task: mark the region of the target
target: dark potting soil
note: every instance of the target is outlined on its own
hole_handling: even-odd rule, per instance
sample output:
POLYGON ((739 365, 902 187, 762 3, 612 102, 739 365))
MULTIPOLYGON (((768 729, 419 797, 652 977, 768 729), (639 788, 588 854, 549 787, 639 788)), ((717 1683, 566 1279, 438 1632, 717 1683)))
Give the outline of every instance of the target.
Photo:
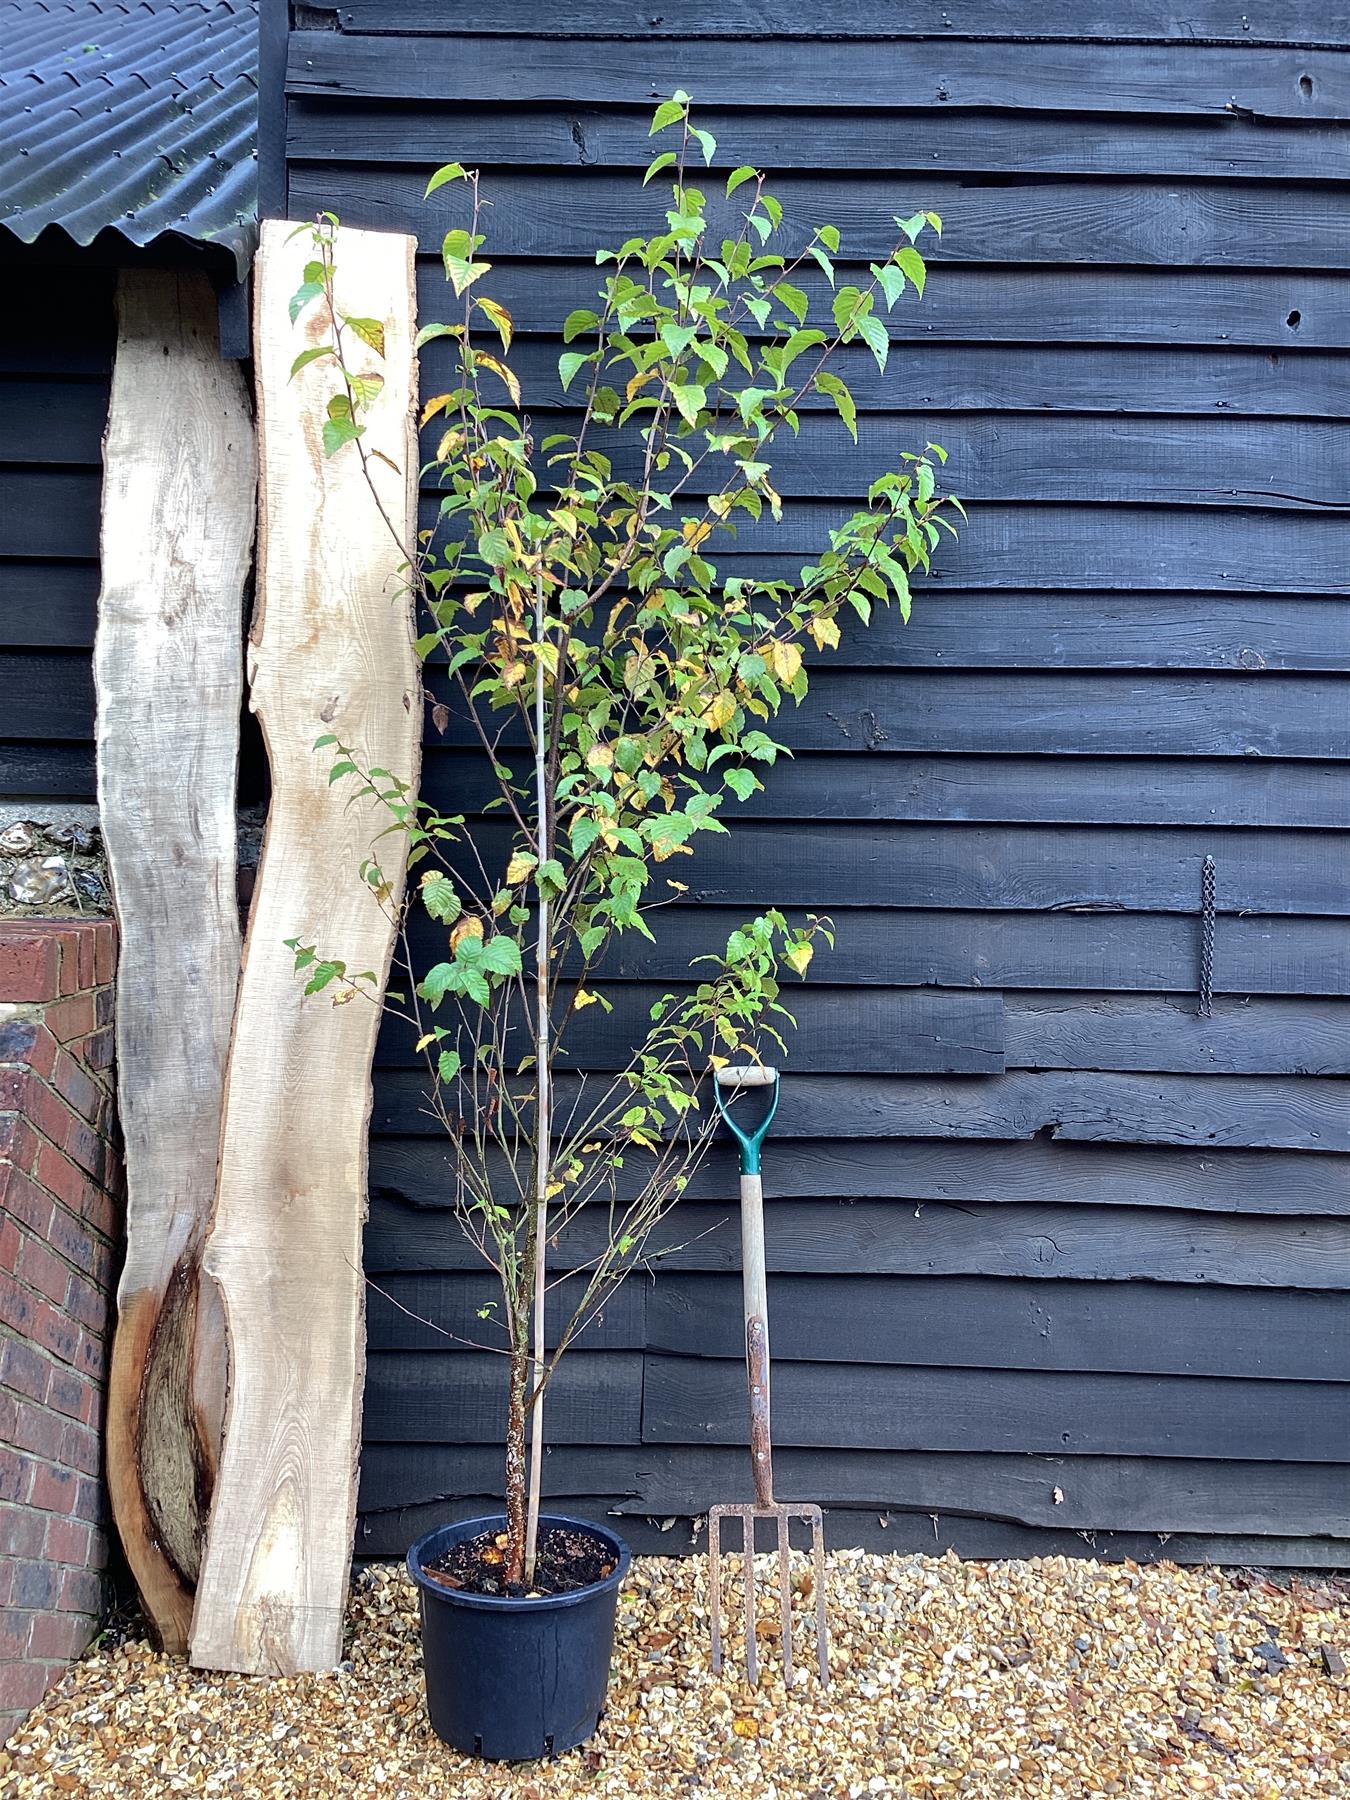
POLYGON ((538 1542, 534 1584, 528 1589, 521 1584, 507 1584, 503 1574, 507 1534, 488 1531, 453 1545, 446 1554, 423 1566, 425 1575, 444 1588, 495 1596, 535 1597, 562 1594, 599 1582, 612 1574, 616 1565, 612 1548, 588 1532, 568 1525, 541 1528, 538 1542))

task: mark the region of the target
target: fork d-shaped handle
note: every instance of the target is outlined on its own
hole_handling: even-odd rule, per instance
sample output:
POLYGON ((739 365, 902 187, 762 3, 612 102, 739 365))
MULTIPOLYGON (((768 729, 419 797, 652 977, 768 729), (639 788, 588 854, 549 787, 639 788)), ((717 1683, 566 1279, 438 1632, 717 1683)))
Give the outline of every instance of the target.
POLYGON ((751 1317, 746 1328, 750 1413, 750 1440, 756 1504, 762 1508, 775 1505, 773 1487, 767 1330, 763 1318, 751 1317))
POLYGON ((761 1148, 777 1109, 780 1095, 780 1084, 778 1074, 773 1072, 771 1100, 764 1118, 753 1132, 744 1131, 733 1115, 724 1097, 724 1089, 720 1083, 714 1082, 716 1102, 724 1120, 739 1143, 741 1154, 741 1173, 757 1175, 761 1172, 761 1148))

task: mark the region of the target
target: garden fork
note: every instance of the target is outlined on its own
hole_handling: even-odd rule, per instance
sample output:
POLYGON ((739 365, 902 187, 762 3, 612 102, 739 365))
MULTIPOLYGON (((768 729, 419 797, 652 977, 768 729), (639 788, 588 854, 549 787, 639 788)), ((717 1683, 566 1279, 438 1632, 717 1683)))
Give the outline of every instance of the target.
POLYGON ((778 1071, 761 1065, 722 1068, 716 1073, 716 1103, 741 1147, 741 1220, 743 1292, 754 1502, 721 1504, 709 1508, 709 1583, 713 1672, 722 1668, 720 1532, 723 1519, 733 1515, 741 1519, 744 1555, 747 1678, 753 1686, 758 1681, 754 1562, 756 1526, 762 1518, 775 1521, 784 1681, 790 1683, 793 1669, 789 1523, 792 1518, 806 1519, 811 1527, 816 1603, 816 1643, 821 1685, 829 1681, 826 1623, 824 1550, 821 1509, 816 1504, 775 1502, 773 1488, 770 1413, 770 1357, 760 1149, 779 1103, 778 1071), (768 1110, 755 1132, 745 1133, 731 1116, 723 1092, 752 1087, 772 1088, 768 1110))

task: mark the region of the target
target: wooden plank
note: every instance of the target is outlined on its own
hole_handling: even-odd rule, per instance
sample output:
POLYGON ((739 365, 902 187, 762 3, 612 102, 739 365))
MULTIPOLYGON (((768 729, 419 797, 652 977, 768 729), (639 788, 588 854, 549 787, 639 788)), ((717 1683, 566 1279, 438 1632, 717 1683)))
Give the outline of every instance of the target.
MULTIPOLYGON (((731 831, 706 838, 681 868, 691 894, 684 904, 761 905, 771 895, 776 904, 805 907, 860 906, 997 910, 1198 911, 1201 865, 1207 853, 1217 862, 1217 908, 1220 914, 1246 913, 1344 916, 1350 909, 1350 834, 1229 831, 1188 832, 1124 827, 1113 833, 1089 827, 853 823, 844 833, 829 824, 740 821, 730 814, 731 831)), ((506 867, 510 830, 493 822, 476 826, 473 845, 489 869, 506 867)), ((477 870, 467 849, 452 859, 471 881, 477 870)), ((815 723, 839 728, 845 721, 819 708, 815 723)), ((827 980, 835 974, 826 955, 812 972, 827 980)), ((630 954, 623 966, 637 974, 630 954)))
MULTIPOLYGON (((971 1277, 909 1279, 861 1274, 847 1277, 773 1276, 769 1290, 775 1361, 1205 1376, 1214 1378, 1340 1382, 1350 1381, 1350 1344, 1341 1324, 1345 1304, 1337 1295, 1119 1283, 1039 1282, 971 1277)), ((695 1357, 736 1358, 744 1339, 738 1276, 670 1273, 651 1283, 645 1318, 647 1350, 695 1357)), ((451 1304, 462 1275, 439 1278, 451 1304)))
MULTIPOLYGON (((1339 189, 1251 183, 1038 180, 1018 190, 1018 206, 1010 209, 1003 182, 974 183, 925 173, 921 178, 776 176, 773 189, 784 209, 783 243, 793 249, 823 219, 839 226, 848 258, 885 256, 894 246, 893 215, 920 207, 938 211, 945 227, 933 281, 949 262, 1083 263, 1206 268, 1236 262, 1259 268, 1344 269, 1350 247, 1350 208, 1339 189)), ((597 171, 537 172, 494 170, 485 191, 494 204, 489 250, 495 256, 585 257, 661 226, 664 201, 628 176, 597 171)), ((290 173, 293 210, 329 207, 354 224, 409 229, 431 244, 462 219, 441 194, 425 201, 426 172, 390 165, 296 164, 290 173)), ((708 227, 718 237, 740 225, 734 202, 720 199, 720 183, 709 192, 708 227)), ((420 55, 408 76, 416 91, 449 78, 420 55)), ((356 41, 322 34, 325 43, 345 53, 356 41)), ((464 69, 458 43, 445 48, 461 77, 464 69)), ((801 88, 796 71, 787 85, 801 88)))
MULTIPOLYGON (((840 931, 829 958, 831 980, 861 986, 939 984, 945 986, 1168 991, 1196 995, 1200 979, 1199 918, 1164 914, 947 912, 918 910, 886 912, 859 908, 838 919, 840 931)), ((1216 992, 1234 994, 1306 994, 1338 996, 1350 990, 1350 945, 1340 919, 1225 917, 1217 933, 1216 992)), ((596 970, 598 979, 687 979, 692 960, 743 920, 744 909, 673 908, 664 913, 655 947, 614 946, 596 970)))
MULTIPOLYGON (((413 1275, 390 1275, 368 1283, 367 1347, 371 1351, 413 1351, 450 1353, 482 1347, 499 1352, 507 1347, 500 1283, 494 1273, 443 1275, 417 1273, 413 1275)), ((642 1350, 646 1342, 645 1317, 651 1283, 633 1279, 615 1289, 598 1315, 588 1318, 573 1340, 576 1347, 589 1350, 642 1350)), ((546 1346, 554 1349, 563 1328, 584 1298, 586 1276, 565 1276, 550 1288, 546 1306, 546 1346)))
MULTIPOLYGON (((1350 1245, 1341 1219, 1227 1217, 1158 1209, 1099 1208, 1049 1204, 997 1206, 927 1204, 916 1208, 862 1200, 853 1203, 774 1201, 769 1222, 768 1265, 771 1273, 1024 1276, 1040 1280, 1162 1281, 1248 1287, 1350 1291, 1350 1245)), ((374 1196, 366 1240, 367 1265, 377 1274, 434 1266, 445 1271, 480 1266, 453 1216, 416 1212, 385 1196, 374 1196)), ((736 1270, 739 1266, 739 1225, 734 1205, 689 1203, 676 1208, 651 1243, 661 1270, 736 1270)), ((603 1219, 586 1209, 560 1236, 555 1267, 582 1267, 602 1244, 603 1219)))
MULTIPOLYGON (((932 989, 876 989, 869 992, 816 986, 794 991, 783 998, 796 1023, 781 1017, 773 1021, 787 1049, 763 1040, 764 1054, 802 1072, 847 1068, 959 1074, 995 1074, 1004 1070, 1001 997, 995 993, 954 992, 932 989)), ((650 1011, 666 989, 653 983, 616 989, 605 996, 614 1008, 608 1015, 598 1006, 573 1017, 562 1041, 565 1066, 590 1070, 624 1069, 650 1029, 650 1011)), ((413 1053, 417 1034, 400 1021, 386 1020, 376 1054, 381 1067, 420 1067, 423 1061, 413 1053)), ((524 1055, 525 1020, 513 1015, 507 1037, 521 1036, 518 1055, 524 1055)))
MULTIPOLYGON (((1342 1159, 1334 1154, 1082 1143, 1039 1136, 1014 1142, 949 1139, 797 1139, 773 1162, 771 1200, 828 1198, 988 1204, 1053 1202, 1077 1206, 1152 1207, 1247 1215, 1324 1215, 1344 1218, 1350 1211, 1350 1189, 1342 1159)), ((454 1204, 453 1163, 441 1140, 378 1136, 372 1144, 372 1189, 393 1202, 435 1211, 454 1204)), ((736 1158, 723 1136, 693 1174, 684 1199, 734 1204, 737 1191, 736 1158)), ((643 1167, 629 1158, 617 1191, 622 1195, 636 1194, 643 1167)))
MULTIPOLYGON (((1061 345, 1048 355, 1046 346, 925 344, 922 353, 908 352, 909 332, 896 332, 899 347, 883 374, 869 351, 846 345, 830 363, 851 389, 860 413, 886 413, 863 431, 897 433, 909 428, 898 411, 1032 412, 1055 421, 1064 413, 1195 415, 1216 419, 1258 418, 1343 419, 1350 415, 1350 369, 1344 356, 1330 351, 1193 350, 1061 345), (897 381, 897 367, 903 370, 903 390, 897 381)), ((565 408, 568 402, 557 373, 561 339, 523 338, 511 356, 528 407, 565 408)), ((438 339, 423 357, 423 391, 429 397, 456 385, 455 351, 438 339)), ((801 413, 834 412, 829 397, 813 391, 800 402, 801 413)), ((839 439, 840 427, 831 421, 827 437, 839 439)), ((939 435, 956 427, 943 423, 932 427, 939 435)), ((443 311, 445 295, 436 293, 433 305, 443 311)), ((574 429, 573 415, 556 429, 574 429)), ((431 450, 437 435, 428 428, 431 450)))
MULTIPOLYGON (((505 1434, 507 1386, 503 1357, 469 1350, 450 1353, 386 1352, 371 1355, 366 1381, 365 1440, 501 1444, 505 1434)), ((561 1362, 548 1388, 550 1441, 555 1444, 633 1444, 641 1442, 643 1358, 638 1352, 577 1350, 571 1351, 561 1362)))
POLYGON ((1199 0, 1182 8, 1170 0, 1133 0, 1127 19, 1114 7, 1071 0, 1048 0, 1031 15, 1012 12, 998 0, 928 0, 900 9, 880 9, 870 0, 846 0, 825 12, 801 0, 771 7, 762 0, 689 0, 675 13, 660 13, 631 1, 579 0, 564 12, 544 13, 530 0, 495 0, 463 8, 448 22, 442 0, 324 0, 313 10, 333 13, 344 33, 451 35, 461 32, 551 38, 795 38, 824 39, 989 38, 1019 42, 1056 39, 1178 43, 1185 52, 1197 43, 1342 45, 1350 31, 1350 17, 1335 5, 1320 12, 1315 21, 1297 0, 1266 8, 1257 19, 1229 0, 1199 0))
POLYGON ((202 1248, 213 1204, 223 1082, 241 953, 236 881, 235 788, 242 684, 242 607, 254 531, 256 460, 250 403, 242 372, 218 356, 215 292, 200 274, 127 269, 118 282, 118 333, 103 482, 102 577, 94 666, 98 687, 98 802, 120 938, 115 1010, 117 1095, 126 1166, 126 1242, 107 1400, 108 1485, 119 1536, 147 1613, 166 1651, 184 1653, 219 1444, 224 1399, 224 1329, 215 1293, 201 1278, 202 1248))
POLYGON ((0 405, 3 409, 4 427, 0 434, 0 462, 18 464, 74 464, 99 467, 103 432, 108 417, 109 389, 107 379, 8 378, 0 383, 0 405))
MULTIPOLYGON (((1345 705, 1348 684, 1337 676, 1127 672, 869 671, 865 681, 827 666, 816 671, 806 700, 784 717, 776 730, 790 750, 858 754, 917 752, 1040 755, 1169 755, 1350 759, 1350 722, 1345 705)), ((474 742, 474 729, 462 705, 453 695, 444 743, 459 746, 474 742)), ((518 748, 524 732, 510 719, 492 721, 504 748, 518 748)), ((30 688, 54 681, 40 657, 27 658, 30 688)), ((934 592, 926 604, 941 611, 943 599, 934 592)), ((1181 851, 1182 833, 1166 841, 1181 851)), ((1225 847, 1237 852, 1241 833, 1225 847)))
MULTIPOLYGON (((100 266, 96 258, 83 254, 79 259, 79 281, 48 279, 43 286, 41 306, 33 305, 30 280, 11 281, 0 299, 0 374, 101 375, 106 382, 111 373, 117 334, 115 311, 116 266, 100 266)), ((17 260, 29 274, 35 268, 32 252, 9 238, 11 268, 17 260)))
POLYGON ((1013 56, 991 56, 986 45, 959 39, 908 44, 885 40, 821 43, 807 58, 791 40, 756 43, 749 80, 745 63, 731 63, 720 43, 690 39, 676 43, 524 38, 506 56, 491 36, 368 39, 325 31, 293 32, 287 70, 287 94, 332 94, 412 100, 530 103, 544 101, 650 104, 684 85, 707 105, 772 106, 791 90, 803 109, 834 106, 891 109, 901 97, 907 109, 961 107, 1214 116, 1231 107, 1272 118, 1327 119, 1346 117, 1340 53, 1252 47, 1189 47, 1181 64, 1170 46, 1024 42, 1013 56))
MULTIPOLYGON (((1344 140, 1336 128, 1286 125, 1227 113, 1194 119, 1083 116, 1067 131, 1062 118, 1024 114, 888 110, 883 118, 856 110, 816 113, 808 133, 800 130, 800 115, 783 108, 756 110, 698 105, 698 124, 714 136, 727 167, 746 164, 773 169, 927 172, 1017 170, 1020 174, 1268 179, 1321 179, 1350 172, 1344 140)), ((649 133, 650 109, 593 106, 501 105, 407 106, 383 101, 297 97, 288 104, 287 143, 293 162, 351 161, 354 142, 364 162, 425 162, 429 143, 452 139, 466 167, 646 168, 654 152, 649 133)))
POLYGON ((96 471, 31 468, 0 470, 0 557, 98 558, 101 478, 96 471))
MULTIPOLYGON (((859 1074, 790 1076, 775 1133, 780 1137, 923 1137, 1019 1140, 1044 1132, 1057 1139, 1085 1142, 1286 1149, 1335 1153, 1350 1151, 1350 1094, 1343 1081, 1285 1077, 1264 1079, 1258 1085, 1242 1077, 1170 1075, 1051 1070, 962 1078, 859 1074)), ((424 1114, 424 1075, 383 1071, 376 1086, 374 1126, 380 1132, 408 1132, 424 1114)), ((559 1114, 576 1101, 576 1076, 559 1076, 559 1114)))
MULTIPOLYGON (((1168 268, 1064 267, 1049 270, 1011 265, 991 267, 945 261, 920 305, 903 305, 887 317, 892 340, 984 344, 1107 344, 1183 347, 1254 345, 1270 350, 1340 348, 1350 345, 1350 277, 1301 269, 1270 271, 1234 268, 1219 275, 1168 268)), ((503 259, 495 251, 491 291, 513 314, 518 331, 556 333, 570 310, 593 304, 599 287, 594 261, 551 259, 544 270, 535 260, 503 259)), ((418 262, 420 316, 442 318, 450 304, 440 258, 418 262)), ((839 279, 857 282, 867 266, 840 258, 839 279)), ((823 295, 816 303, 815 322, 829 321, 823 295)))
POLYGON ((1279 999, 1216 1000, 1212 1017, 1201 1017, 1193 1004, 1153 995, 1118 998, 1084 993, 1048 996, 1032 994, 1005 995, 1008 1066, 1029 1069, 1107 1069, 1232 1074, 1350 1075, 1350 1000, 1343 998, 1311 1002, 1279 999))
MULTIPOLYGON (((385 817, 331 788, 313 740, 331 730, 377 763, 417 776, 420 683, 407 608, 389 597, 398 555, 381 532, 356 459, 323 459, 314 424, 332 387, 321 362, 289 379, 297 342, 285 313, 309 253, 306 235, 266 221, 256 278, 262 465, 260 609, 251 644, 251 702, 267 734, 273 790, 252 912, 227 1078, 219 1186, 205 1266, 220 1286, 229 1327, 230 1383, 225 1442, 193 1624, 190 1655, 198 1666, 278 1673, 327 1666, 338 1661, 352 1537, 364 1350, 359 1236, 365 1205, 370 1066, 378 1010, 305 1003, 285 938, 319 943, 384 976, 392 949, 389 922, 355 872, 385 817)), ((415 395, 411 239, 342 232, 336 251, 339 304, 385 323, 384 388, 368 414, 366 443, 393 461, 373 470, 385 508, 410 532, 411 409, 415 395)), ((316 308, 307 329, 325 329, 316 308)))
MULTIPOLYGON (((834 1509, 825 1513, 825 1541, 830 1548, 852 1547, 885 1554, 953 1555, 983 1561, 1055 1557, 1151 1564, 1278 1568, 1293 1571, 1343 1569, 1346 1551, 1342 1538, 1216 1533, 1193 1534, 1032 1528, 995 1519, 970 1518, 956 1512, 944 1513, 834 1509)), ((481 1516, 485 1496, 475 1496, 450 1506, 414 1508, 361 1518, 358 1553, 362 1559, 399 1560, 417 1537, 450 1519, 481 1516)), ((707 1554, 702 1516, 682 1517, 658 1509, 653 1517, 626 1516, 622 1533, 636 1555, 707 1554)), ((609 1497, 574 1501, 569 1512, 609 1523, 609 1497)))
POLYGON ((15 797, 33 797, 49 802, 60 800, 93 802, 95 795, 94 745, 72 745, 47 742, 39 746, 20 744, 0 744, 0 791, 15 797))
POLYGON ((42 563, 18 563, 6 568, 0 581, 0 645, 58 647, 88 649, 94 643, 99 575, 97 566, 87 563, 46 562, 42 563))
MULTIPOLYGON (((1350 1535, 1345 1465, 1141 1458, 876 1451, 823 1451, 785 1446, 775 1454, 775 1475, 784 1494, 816 1496, 826 1507, 975 1515, 1064 1531, 1267 1532, 1350 1535)), ((620 1516, 693 1517, 705 1511, 710 1494, 749 1498, 746 1459, 737 1447, 559 1447, 544 1462, 544 1493, 555 1500, 604 1495, 620 1516)), ((366 1518, 493 1491, 497 1454, 487 1447, 371 1445, 363 1458, 361 1509, 366 1518)))
MULTIPOLYGON (((1190 591, 1343 593, 1346 585, 1341 547, 1346 525, 1340 516, 1311 510, 1242 508, 981 503, 970 508, 970 522, 958 541, 943 540, 929 587, 934 592, 961 588, 1058 589, 1168 590, 1179 585, 1190 591)), ((776 537, 743 526, 736 555, 720 550, 715 559, 722 573, 797 580, 803 555, 818 556, 832 531, 851 510, 842 504, 799 500, 786 510, 776 537)), ((420 520, 424 527, 434 526, 437 515, 427 496, 420 520)))
MULTIPOLYGON (((1343 828, 1350 817, 1350 764, 1249 759, 1060 757, 1051 764, 1037 757, 875 753, 861 758, 804 751, 776 767, 767 788, 739 804, 731 819, 862 820, 1302 828, 1343 828)), ((479 814, 500 790, 478 751, 444 748, 434 732, 424 754, 423 795, 442 810, 479 814)))
MULTIPOLYGON (((1350 1384, 1218 1380, 1134 1375, 867 1366, 788 1361, 774 1366, 774 1434, 776 1443, 832 1449, 896 1449, 1228 1458, 1239 1443, 1247 1460, 1283 1462, 1335 1462, 1344 1452, 1344 1433, 1350 1426, 1350 1384)), ((648 1354, 643 1360, 643 1443, 748 1444, 744 1359, 720 1361, 648 1354)))
MULTIPOLYGON (((966 502, 1063 501, 1109 504, 1321 509, 1350 507, 1350 429, 1343 422, 1264 420, 1258 427, 1241 419, 1030 414, 936 414, 860 416, 856 447, 835 417, 803 415, 799 433, 775 439, 771 457, 775 484, 785 498, 864 497, 871 483, 896 464, 897 442, 940 443, 949 453, 947 480, 966 502)), ((638 445, 614 451, 615 472, 630 479, 640 474, 638 445)), ((542 434, 568 430, 580 421, 571 413, 539 420, 542 434)), ((739 532, 736 549, 772 540, 767 533, 739 532)), ((423 445, 424 463, 434 456, 435 434, 430 428, 423 445)), ((437 491, 434 473, 424 483, 428 496, 437 491)))

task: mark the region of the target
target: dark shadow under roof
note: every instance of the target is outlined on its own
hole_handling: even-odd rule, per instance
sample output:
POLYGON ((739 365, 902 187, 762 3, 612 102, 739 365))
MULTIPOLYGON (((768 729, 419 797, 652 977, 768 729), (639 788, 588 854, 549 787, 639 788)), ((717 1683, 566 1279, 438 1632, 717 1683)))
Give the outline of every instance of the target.
POLYGON ((83 246, 109 228, 140 247, 166 234, 228 250, 242 278, 257 242, 258 0, 0 0, 0 223, 26 243, 55 227, 83 246))

